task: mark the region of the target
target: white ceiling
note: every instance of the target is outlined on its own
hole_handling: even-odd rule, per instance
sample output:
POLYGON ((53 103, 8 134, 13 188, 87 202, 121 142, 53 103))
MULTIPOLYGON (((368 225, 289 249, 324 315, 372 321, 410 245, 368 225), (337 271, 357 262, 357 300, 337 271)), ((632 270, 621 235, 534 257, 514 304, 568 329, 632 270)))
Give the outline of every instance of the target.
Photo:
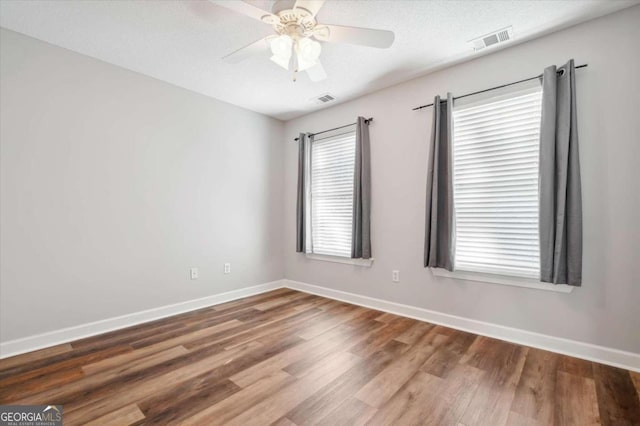
MULTIPOLYGON (((327 0, 317 17, 318 22, 392 30, 396 36, 394 46, 385 50, 342 44, 323 44, 321 59, 330 78, 322 82, 311 83, 303 72, 294 84, 287 72, 268 60, 268 54, 234 65, 221 62, 221 57, 273 32, 270 26, 204 1, 134 1, 82 0, 36 1, 0 0, 0 26, 239 106, 285 120, 322 108, 311 100, 328 91, 340 102, 407 80, 442 66, 475 55, 466 41, 512 24, 516 42, 540 35, 637 4, 638 0, 464 1, 435 0, 431 1, 394 0, 363 1, 327 0)), ((247 1, 266 10, 271 10, 272 1, 247 1)))

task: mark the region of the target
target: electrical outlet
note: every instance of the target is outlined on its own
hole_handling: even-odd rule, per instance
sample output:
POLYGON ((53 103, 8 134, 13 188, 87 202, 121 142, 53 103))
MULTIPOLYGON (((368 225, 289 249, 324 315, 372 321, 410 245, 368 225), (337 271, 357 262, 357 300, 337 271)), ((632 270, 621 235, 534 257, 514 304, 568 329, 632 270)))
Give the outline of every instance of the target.
POLYGON ((191 268, 190 269, 190 276, 191 280, 197 280, 199 277, 199 273, 198 269, 199 268, 193 267, 191 268))
POLYGON ((399 270, 393 270, 392 273, 392 281, 395 282, 399 282, 400 280, 400 274, 399 270))
POLYGON ((229 263, 225 263, 224 266, 224 274, 230 274, 231 272, 231 264, 229 263))

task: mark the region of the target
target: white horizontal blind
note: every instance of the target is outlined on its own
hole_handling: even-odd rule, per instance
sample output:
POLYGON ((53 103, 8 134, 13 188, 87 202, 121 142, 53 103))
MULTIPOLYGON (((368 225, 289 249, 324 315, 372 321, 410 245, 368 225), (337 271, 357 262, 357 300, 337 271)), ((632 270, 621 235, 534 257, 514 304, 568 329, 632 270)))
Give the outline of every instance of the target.
POLYGON ((313 141, 311 145, 311 214, 312 252, 318 254, 347 257, 351 256, 353 194, 355 158, 355 131, 327 138, 313 141))
POLYGON ((453 153, 455 225, 455 269, 459 270, 538 278, 540 269, 538 223, 539 211, 538 190, 539 137, 541 114, 541 88, 537 83, 535 87, 480 101, 460 108, 454 107, 453 121, 454 131, 453 153))

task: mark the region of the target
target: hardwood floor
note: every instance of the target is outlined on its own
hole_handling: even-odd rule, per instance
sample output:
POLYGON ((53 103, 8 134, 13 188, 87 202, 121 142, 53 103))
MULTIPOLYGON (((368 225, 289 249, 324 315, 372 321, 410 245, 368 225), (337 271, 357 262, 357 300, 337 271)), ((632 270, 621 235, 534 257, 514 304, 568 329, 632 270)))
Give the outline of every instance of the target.
POLYGON ((640 425, 640 374, 384 313, 291 290, 283 289, 42 350, 0 361, 0 403, 5 404, 64 404, 64 425, 89 424, 282 425, 487 425, 640 425))

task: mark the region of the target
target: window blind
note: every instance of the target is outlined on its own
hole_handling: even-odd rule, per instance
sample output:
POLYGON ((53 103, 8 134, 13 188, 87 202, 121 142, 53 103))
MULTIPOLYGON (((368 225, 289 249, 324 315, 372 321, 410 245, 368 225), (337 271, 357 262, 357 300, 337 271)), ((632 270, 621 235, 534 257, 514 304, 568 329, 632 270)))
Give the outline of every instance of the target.
POLYGON ((454 109, 453 120, 454 133, 453 146, 455 233, 455 269, 460 270, 539 278, 540 263, 538 225, 539 210, 538 197, 538 186, 539 138, 541 114, 541 86, 537 86, 498 97, 487 99, 454 109))
POLYGON ((312 253, 346 257, 351 257, 353 191, 355 159, 355 131, 313 141, 311 145, 311 236, 312 253))

